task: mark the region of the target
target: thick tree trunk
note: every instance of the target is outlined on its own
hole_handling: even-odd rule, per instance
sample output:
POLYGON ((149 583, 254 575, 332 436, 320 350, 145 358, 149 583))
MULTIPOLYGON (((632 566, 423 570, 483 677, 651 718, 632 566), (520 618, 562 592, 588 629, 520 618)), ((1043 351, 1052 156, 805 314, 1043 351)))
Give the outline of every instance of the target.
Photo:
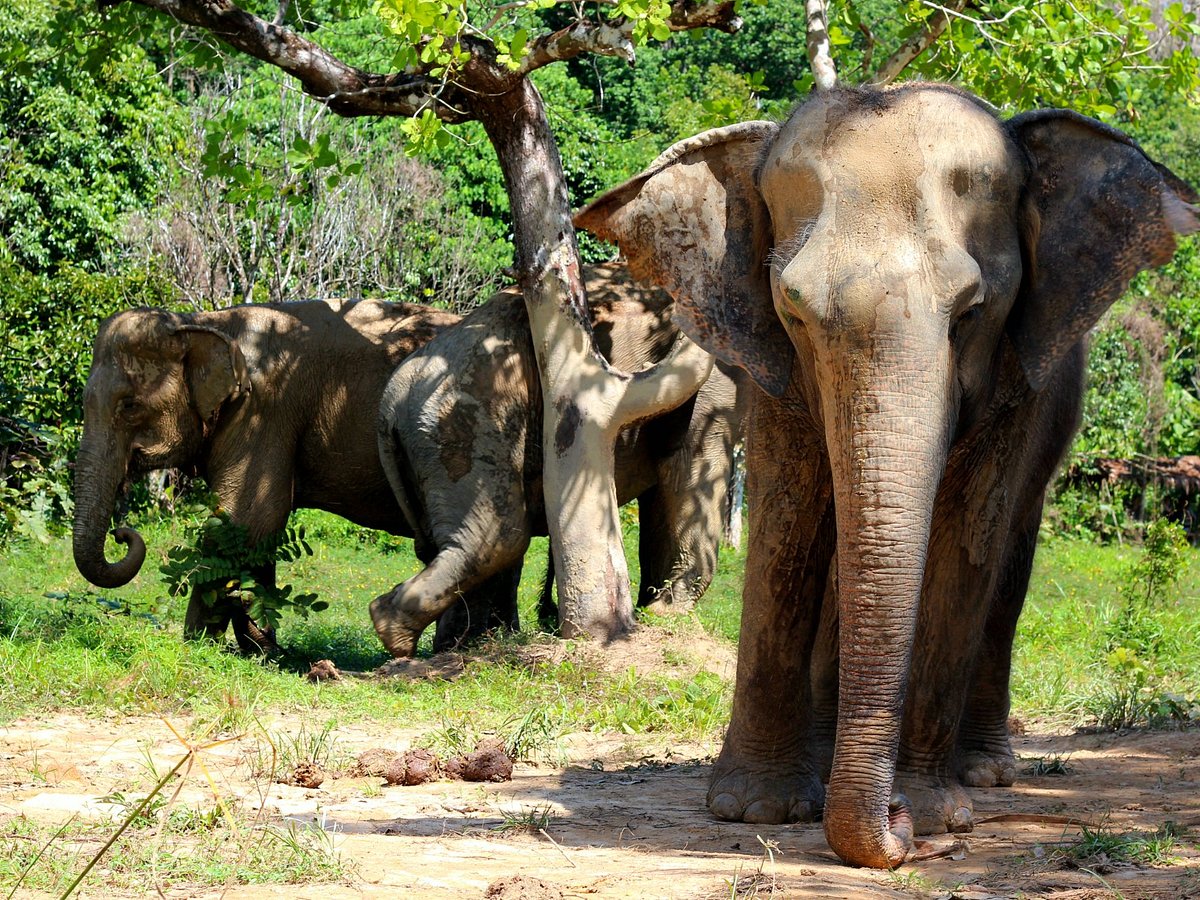
POLYGON ((623 424, 678 406, 701 385, 711 369, 711 357, 689 342, 681 341, 666 360, 648 372, 631 375, 614 370, 594 350, 577 247, 561 162, 540 96, 526 77, 513 86, 503 85, 494 93, 481 93, 472 106, 496 149, 511 200, 517 268, 527 307, 541 382, 544 406, 543 477, 547 516, 559 588, 559 611, 562 634, 610 640, 633 628, 633 605, 618 515, 613 473, 613 441, 623 424))

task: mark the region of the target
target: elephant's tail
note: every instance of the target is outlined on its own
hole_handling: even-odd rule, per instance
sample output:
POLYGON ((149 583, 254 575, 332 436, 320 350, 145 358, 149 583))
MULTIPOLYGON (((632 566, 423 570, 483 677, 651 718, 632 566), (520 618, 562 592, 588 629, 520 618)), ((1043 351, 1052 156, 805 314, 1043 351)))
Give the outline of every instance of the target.
POLYGON ((420 557, 422 547, 433 548, 432 540, 416 483, 415 472, 408 456, 396 415, 398 404, 391 403, 392 393, 390 389, 385 393, 378 422, 377 438, 380 462, 384 470, 396 501, 411 531, 420 557))
POLYGON ((541 630, 548 633, 557 634, 559 630, 559 623, 558 606, 553 594, 555 575, 553 552, 553 548, 548 545, 547 565, 538 605, 538 622, 541 630))

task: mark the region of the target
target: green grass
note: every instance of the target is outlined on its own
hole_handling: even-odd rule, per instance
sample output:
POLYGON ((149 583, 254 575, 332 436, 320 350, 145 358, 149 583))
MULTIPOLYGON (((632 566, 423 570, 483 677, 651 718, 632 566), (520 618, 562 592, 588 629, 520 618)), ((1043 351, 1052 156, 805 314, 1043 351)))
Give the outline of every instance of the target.
MULTIPOLYGON (((260 827, 231 823, 215 810, 200 810, 176 806, 132 825, 105 854, 84 885, 94 888, 98 882, 115 889, 144 890, 150 896, 152 881, 167 890, 174 885, 202 885, 326 882, 346 880, 352 873, 335 848, 333 836, 315 827, 300 827, 293 823, 260 827)), ((23 817, 14 817, 0 823, 0 884, 11 886, 21 881, 22 888, 61 893, 115 831, 117 822, 71 823, 58 828, 23 817)))
MULTIPOLYGON (((718 736, 727 714, 728 686, 708 676, 601 676, 569 658, 548 669, 523 662, 522 644, 543 639, 530 631, 499 642, 454 683, 347 680, 317 685, 295 677, 317 658, 330 658, 345 670, 371 670, 388 659, 373 634, 366 608, 370 599, 419 570, 409 543, 355 528, 332 516, 307 512, 301 516, 316 554, 280 568, 280 580, 318 593, 331 607, 306 619, 286 616, 279 632, 286 654, 271 663, 241 657, 225 647, 179 640, 184 600, 167 598, 156 570, 171 546, 183 539, 182 525, 160 523, 142 527, 151 552, 139 578, 117 591, 95 591, 76 573, 65 536, 47 545, 14 543, 0 559, 0 669, 12 674, 0 683, 0 721, 30 712, 64 708, 194 714, 213 730, 239 730, 267 712, 321 707, 331 719, 397 717, 442 728, 448 709, 469 710, 477 733, 506 727, 537 709, 560 729, 609 729, 625 732, 660 731, 690 736, 718 736)), ((1019 715, 1058 716, 1081 723, 1103 718, 1114 683, 1105 632, 1118 613, 1121 573, 1139 551, 1135 548, 1099 546, 1061 539, 1045 542, 1039 551, 1014 655, 1013 706, 1019 715)), ((1194 623, 1200 619, 1200 565, 1190 565, 1161 615, 1166 635, 1163 651, 1155 662, 1149 698, 1187 714, 1200 688, 1200 642, 1194 641, 1194 623)), ((725 551, 714 582, 691 619, 719 639, 737 640, 743 555, 725 551)), ((522 622, 531 630, 545 564, 547 540, 538 537, 530 548, 519 593, 522 622)), ((626 531, 632 573, 636 585, 636 525, 626 531)), ((687 630, 695 625, 655 619, 657 628, 687 630)), ((428 633, 421 652, 429 653, 428 633)))
MULTIPOLYGON (((557 730, 613 729, 628 733, 661 732, 687 737, 717 736, 728 716, 729 686, 710 676, 606 676, 568 659, 547 668, 528 665, 521 651, 524 643, 545 639, 529 632, 499 641, 454 682, 350 679, 315 685, 299 677, 316 658, 331 658, 343 670, 370 670, 389 659, 375 637, 366 609, 370 599, 418 570, 409 544, 349 527, 334 517, 308 513, 304 517, 315 555, 280 568, 279 579, 317 592, 331 607, 306 619, 286 616, 279 631, 286 653, 274 662, 246 658, 214 643, 181 641, 184 600, 168 598, 156 572, 168 549, 182 539, 182 527, 158 524, 142 527, 150 552, 140 575, 129 586, 113 591, 94 590, 75 572, 67 537, 45 545, 15 544, 0 562, 0 669, 9 674, 0 684, 0 722, 25 714, 57 709, 114 710, 132 713, 195 714, 198 728, 217 734, 243 730, 271 713, 321 708, 332 721, 356 718, 395 719, 439 728, 455 710, 467 710, 475 732, 504 731, 533 713, 556 722, 557 730)), ((545 563, 546 540, 534 539, 520 588, 522 622, 532 623, 545 563)), ((712 593, 704 608, 720 609, 724 621, 731 619, 728 607, 738 603, 736 586, 712 593)))
MULTIPOLYGON (((1103 717, 1114 696, 1116 678, 1110 661, 1107 632, 1122 606, 1118 591, 1126 570, 1140 552, 1139 548, 1094 545, 1080 541, 1055 539, 1040 544, 1015 644, 1012 689, 1015 712, 1026 715, 1056 716, 1083 724, 1103 717)), ((1152 672, 1153 689, 1160 695, 1175 693, 1184 712, 1200 692, 1200 643, 1195 638, 1196 621, 1200 621, 1200 553, 1192 549, 1181 580, 1170 594, 1170 602, 1158 612, 1167 639, 1152 672)))
POLYGON ((1060 853, 1084 865, 1095 860, 1101 860, 1105 863, 1130 863, 1142 865, 1168 865, 1173 862, 1183 830, 1169 822, 1155 832, 1116 832, 1102 825, 1095 828, 1082 827, 1079 840, 1060 849, 1060 853))

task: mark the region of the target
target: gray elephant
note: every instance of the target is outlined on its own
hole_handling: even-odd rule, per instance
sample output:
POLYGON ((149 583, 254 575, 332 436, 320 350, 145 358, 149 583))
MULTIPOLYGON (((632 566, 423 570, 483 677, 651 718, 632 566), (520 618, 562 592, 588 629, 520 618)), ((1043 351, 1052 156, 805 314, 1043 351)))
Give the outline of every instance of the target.
MULTIPOLYGON (((396 657, 412 655, 421 631, 437 618, 456 608, 480 621, 486 613, 456 602, 458 596, 520 563, 532 535, 547 533, 541 478, 542 397, 522 297, 511 290, 500 294, 401 364, 386 388, 380 407, 380 457, 414 532, 425 570, 372 602, 371 613, 379 638, 396 657)), ((694 396, 680 408, 622 431, 614 451, 617 501, 639 500, 641 581, 639 603, 662 611, 690 607, 713 579, 726 510, 733 449, 741 435, 742 414, 738 378, 716 368, 694 396)), ((620 370, 637 371, 664 357, 680 335, 670 323, 670 299, 662 292, 632 283, 624 267, 610 264, 584 271, 598 349, 620 370)), ((441 624, 435 646, 444 646, 441 624)))
POLYGON ((1119 131, 1066 110, 1044 110, 1001 121, 985 102, 947 85, 914 84, 883 90, 842 88, 816 94, 781 125, 761 121, 712 131, 674 146, 648 171, 585 207, 577 223, 620 244, 635 275, 665 286, 676 299, 679 324, 702 346, 747 370, 766 392, 755 396, 747 423, 750 540, 733 717, 709 787, 708 806, 720 818, 763 823, 823 818, 829 844, 846 862, 880 868, 904 861, 915 831, 969 830, 972 804, 962 785, 1011 781, 1013 759, 1004 724, 1012 637, 1026 589, 1045 488, 1078 420, 1087 332, 1139 270, 1171 259, 1177 234, 1198 229, 1194 193, 1119 131))
MULTIPOLYGON (((292 509, 311 507, 328 510, 361 525, 412 536, 378 460, 375 437, 378 400, 396 364, 440 331, 458 322, 460 316, 427 307, 371 301, 318 301, 238 307, 189 315, 146 309, 122 312, 106 320, 99 329, 85 395, 84 431, 75 469, 74 559, 83 577, 100 587, 115 588, 134 578, 143 563, 146 546, 135 530, 118 527, 114 536, 130 548, 116 564, 106 561, 103 545, 122 483, 159 468, 179 468, 203 476, 233 520, 247 528, 252 541, 283 528, 292 509)), ((188 608, 184 633, 220 636, 232 617, 238 642, 249 652, 270 643, 274 636, 258 629, 237 604, 210 611, 194 596, 188 608)))

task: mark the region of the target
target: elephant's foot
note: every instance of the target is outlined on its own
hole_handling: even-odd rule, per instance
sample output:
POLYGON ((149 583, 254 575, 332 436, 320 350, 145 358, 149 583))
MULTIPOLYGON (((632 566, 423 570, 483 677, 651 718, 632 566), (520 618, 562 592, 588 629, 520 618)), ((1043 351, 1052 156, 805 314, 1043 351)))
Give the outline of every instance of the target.
POLYGON ((960 776, 964 784, 973 787, 984 787, 1011 786, 1015 782, 1017 774, 1017 760, 1009 744, 1006 739, 1001 746, 964 749, 960 765, 960 776))
POLYGON ((814 770, 809 766, 792 763, 785 765, 753 761, 745 757, 737 758, 723 754, 714 766, 707 798, 708 809, 717 817, 729 821, 768 824, 815 821, 820 818, 824 802, 824 788, 814 770))
POLYGON ((369 609, 371 618, 378 637, 385 647, 394 657, 402 658, 415 656, 418 641, 428 622, 419 622, 406 612, 397 598, 399 588, 393 591, 380 595, 371 602, 369 609))
POLYGON ((908 798, 915 833, 922 835, 970 832, 974 828, 972 799, 962 785, 952 780, 929 775, 897 772, 894 791, 908 798))

